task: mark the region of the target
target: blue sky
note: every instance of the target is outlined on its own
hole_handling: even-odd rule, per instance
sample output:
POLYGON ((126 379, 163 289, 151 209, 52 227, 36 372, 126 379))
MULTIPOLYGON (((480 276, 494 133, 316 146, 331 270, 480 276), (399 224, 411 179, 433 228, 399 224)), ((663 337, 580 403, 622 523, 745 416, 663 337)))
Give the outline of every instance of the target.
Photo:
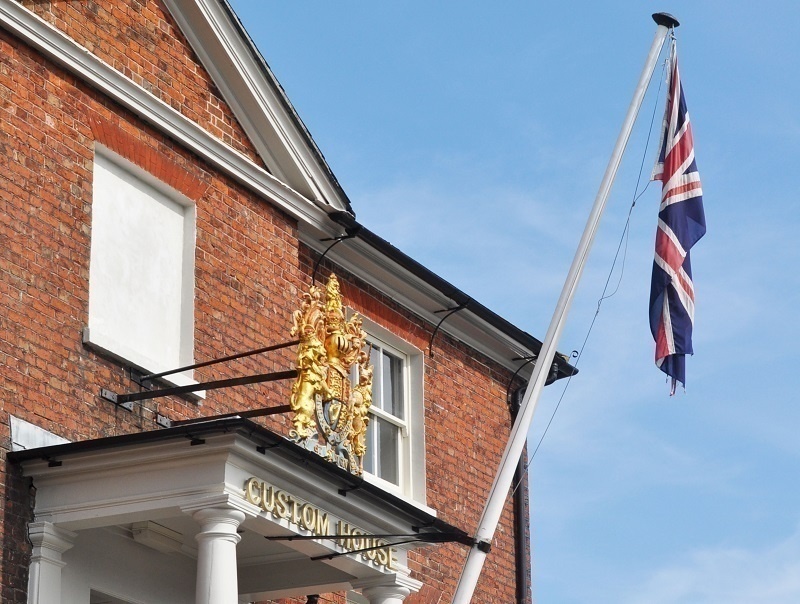
MULTIPOLYGON (((687 391, 670 398, 664 376, 654 367, 647 304, 659 187, 652 184, 635 207, 619 293, 605 301, 579 367, 531 468, 535 596, 539 603, 795 603, 800 601, 800 407, 791 385, 797 362, 800 246, 795 242, 800 220, 796 179, 800 155, 799 4, 793 0, 717 1, 502 2, 284 2, 233 0, 234 6, 351 198, 358 220, 523 329, 543 337, 655 31, 651 12, 669 11, 683 23, 677 31, 681 67, 703 185, 708 233, 692 251, 697 300, 694 356, 687 361, 687 391)), ((559 349, 566 352, 581 347, 609 271, 631 201, 656 100, 657 73, 628 148, 559 349)), ((547 389, 534 419, 530 442, 537 443, 563 391, 557 384, 547 389)), ((645 157, 645 181, 654 161, 654 140, 645 157)))

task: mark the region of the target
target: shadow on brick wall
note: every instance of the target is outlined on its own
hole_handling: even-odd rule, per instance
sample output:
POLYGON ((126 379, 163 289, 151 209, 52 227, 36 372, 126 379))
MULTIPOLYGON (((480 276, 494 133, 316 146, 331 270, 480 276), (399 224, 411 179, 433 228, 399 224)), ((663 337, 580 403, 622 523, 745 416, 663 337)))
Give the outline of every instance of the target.
POLYGON ((33 519, 35 492, 31 479, 23 476, 21 467, 4 460, 5 494, 1 529, 3 546, 2 555, 2 603, 7 604, 26 604, 28 576, 32 547, 28 535, 28 525, 33 519))

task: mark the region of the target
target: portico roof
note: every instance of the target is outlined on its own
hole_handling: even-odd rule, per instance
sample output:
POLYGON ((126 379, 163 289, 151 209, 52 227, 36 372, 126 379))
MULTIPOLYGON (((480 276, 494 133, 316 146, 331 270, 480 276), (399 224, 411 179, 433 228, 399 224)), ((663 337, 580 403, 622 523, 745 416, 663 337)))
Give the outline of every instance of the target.
POLYGON ((102 540, 120 540, 124 535, 154 550, 150 556, 196 557, 197 511, 224 508, 243 513, 237 556, 240 595, 275 598, 363 586, 380 581, 410 581, 405 555, 415 542, 471 542, 466 532, 438 518, 434 511, 379 488, 247 419, 236 417, 185 424, 173 428, 57 445, 8 453, 9 462, 20 464, 36 488, 35 523, 44 523, 78 535, 93 547, 71 549, 64 557, 91 556, 102 540), (341 539, 335 537, 352 532, 359 538, 341 539), (380 546, 380 550, 359 551, 369 546, 380 546))

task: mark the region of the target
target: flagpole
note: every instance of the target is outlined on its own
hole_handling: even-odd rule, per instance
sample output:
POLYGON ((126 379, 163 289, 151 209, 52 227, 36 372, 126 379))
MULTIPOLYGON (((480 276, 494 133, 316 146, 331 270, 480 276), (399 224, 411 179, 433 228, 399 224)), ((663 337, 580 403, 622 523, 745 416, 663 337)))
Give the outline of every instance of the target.
POLYGON ((467 557, 454 597, 451 604, 469 604, 471 600, 513 480, 514 472, 523 451, 531 421, 555 355, 558 342, 601 217, 635 121, 668 31, 679 25, 678 20, 666 13, 655 13, 653 18, 658 27, 631 103, 595 200, 594 204, 552 318, 515 422, 513 426, 475 536, 475 542, 467 557))

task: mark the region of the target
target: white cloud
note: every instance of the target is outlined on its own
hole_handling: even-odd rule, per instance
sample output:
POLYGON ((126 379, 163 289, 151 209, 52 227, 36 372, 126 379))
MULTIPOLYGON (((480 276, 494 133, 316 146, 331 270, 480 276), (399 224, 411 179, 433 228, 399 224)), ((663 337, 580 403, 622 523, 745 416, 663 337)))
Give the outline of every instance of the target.
POLYGON ((764 546, 749 549, 723 546, 692 551, 670 565, 654 571, 642 583, 617 601, 629 604, 733 604, 737 603, 784 604, 795 604, 800 601, 800 530, 782 540, 764 546))

